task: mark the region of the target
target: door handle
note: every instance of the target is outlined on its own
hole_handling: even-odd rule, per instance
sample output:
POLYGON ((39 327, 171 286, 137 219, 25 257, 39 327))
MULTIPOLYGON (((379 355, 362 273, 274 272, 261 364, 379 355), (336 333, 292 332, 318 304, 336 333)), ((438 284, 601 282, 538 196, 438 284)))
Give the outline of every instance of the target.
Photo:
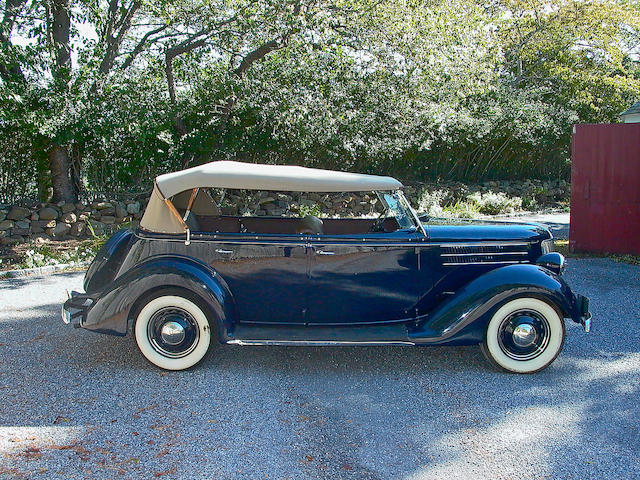
POLYGON ((216 253, 225 254, 232 254, 233 252, 232 250, 218 249, 215 250, 216 253))
POLYGON ((333 255, 336 253, 331 251, 316 250, 316 254, 321 255, 333 255))

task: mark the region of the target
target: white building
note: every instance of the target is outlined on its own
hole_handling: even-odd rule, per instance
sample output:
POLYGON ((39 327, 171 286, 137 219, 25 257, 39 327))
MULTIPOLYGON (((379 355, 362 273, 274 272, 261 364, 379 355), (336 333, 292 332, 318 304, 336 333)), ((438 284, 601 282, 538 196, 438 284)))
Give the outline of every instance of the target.
POLYGON ((623 123, 640 123, 640 102, 637 102, 628 109, 620 114, 620 121, 623 123))

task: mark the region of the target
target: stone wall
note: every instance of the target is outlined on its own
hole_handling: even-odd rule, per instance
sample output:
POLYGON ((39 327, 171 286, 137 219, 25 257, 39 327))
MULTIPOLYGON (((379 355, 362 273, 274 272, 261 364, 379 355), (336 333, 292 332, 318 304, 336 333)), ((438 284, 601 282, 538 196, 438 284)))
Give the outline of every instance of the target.
POLYGON ((56 204, 27 202, 20 205, 6 206, 0 209, 0 244, 10 244, 21 243, 30 239, 43 238, 61 239, 66 238, 85 238, 92 235, 92 231, 97 235, 102 235, 116 229, 125 224, 137 221, 143 215, 143 202, 135 200, 125 202, 118 202, 97 201, 86 204, 80 202, 75 204, 62 202, 56 204))
MULTIPOLYGON (((31 240, 46 239, 86 238, 95 235, 107 234, 127 224, 137 225, 147 204, 147 198, 139 196, 130 200, 105 200, 82 203, 47 203, 25 202, 19 205, 0 205, 0 245, 10 245, 31 240)), ((248 191, 228 190, 220 207, 224 215, 286 215, 297 216, 303 213, 320 214, 331 217, 344 215, 359 216, 375 213, 379 207, 376 194, 337 193, 333 194, 248 191)), ((535 180, 517 181, 488 182, 472 185, 455 182, 429 183, 406 185, 405 192, 415 209, 427 211, 435 201, 442 206, 462 201, 475 192, 501 192, 510 197, 529 199, 539 208, 566 206, 569 200, 569 184, 561 180, 544 182, 535 180)))

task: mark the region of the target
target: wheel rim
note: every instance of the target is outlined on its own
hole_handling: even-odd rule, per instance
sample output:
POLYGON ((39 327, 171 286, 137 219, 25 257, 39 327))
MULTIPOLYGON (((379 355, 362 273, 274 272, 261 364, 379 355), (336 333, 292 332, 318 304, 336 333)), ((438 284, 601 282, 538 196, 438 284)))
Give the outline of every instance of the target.
POLYGON ((155 312, 148 323, 147 330, 147 335, 152 348, 158 353, 169 358, 181 358, 187 356, 196 348, 199 338, 199 330, 198 325, 194 317, 184 309, 176 307, 166 307, 155 312))
POLYGON ((548 321, 541 313, 531 310, 519 310, 510 314, 502 321, 498 330, 498 342, 501 349, 505 355, 515 360, 523 361, 535 358, 544 352, 549 343, 550 333, 550 326, 548 321))

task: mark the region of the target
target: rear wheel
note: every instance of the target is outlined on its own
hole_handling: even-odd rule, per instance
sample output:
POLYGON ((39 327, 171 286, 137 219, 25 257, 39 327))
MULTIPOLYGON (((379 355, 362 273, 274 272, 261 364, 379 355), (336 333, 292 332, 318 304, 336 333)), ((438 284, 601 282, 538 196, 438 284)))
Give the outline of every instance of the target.
POLYGON ((195 302, 180 295, 162 295, 149 300, 140 310, 137 316, 134 329, 136 342, 141 352, 146 359, 158 367, 168 370, 184 370, 197 364, 205 357, 211 344, 211 335, 209 322, 204 312, 195 302))
POLYGON ((510 301, 497 310, 488 324, 485 340, 481 346, 483 353, 492 364, 500 369, 516 373, 532 373, 542 370, 552 363, 563 348, 565 333, 564 321, 555 309, 550 304, 536 298, 525 297, 510 301))

